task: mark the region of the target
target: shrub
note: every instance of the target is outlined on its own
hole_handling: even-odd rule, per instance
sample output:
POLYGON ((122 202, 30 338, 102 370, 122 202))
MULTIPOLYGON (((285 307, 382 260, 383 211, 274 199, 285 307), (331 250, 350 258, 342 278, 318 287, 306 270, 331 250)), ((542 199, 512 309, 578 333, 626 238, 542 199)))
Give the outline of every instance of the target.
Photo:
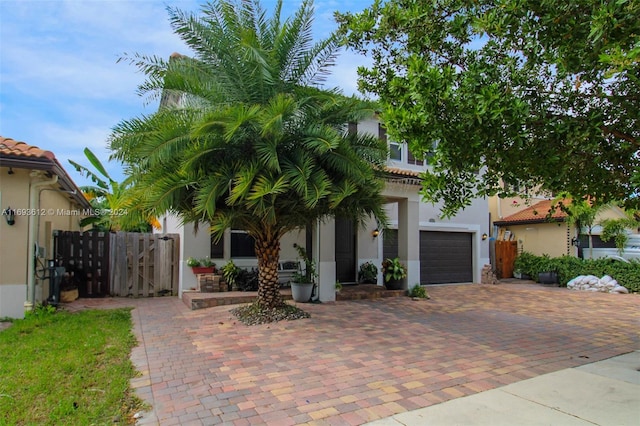
POLYGON ((550 271, 556 271, 558 274, 558 279, 561 286, 566 286, 567 282, 580 275, 593 275, 599 277, 606 275, 613 277, 619 284, 625 287, 631 292, 640 292, 640 260, 633 260, 629 263, 609 258, 591 259, 582 259, 570 256, 566 256, 551 258, 548 255, 538 256, 523 251, 515 260, 514 268, 536 280, 539 272, 550 271))
POLYGON ((584 268, 584 260, 571 256, 562 256, 562 257, 550 259, 553 261, 555 269, 558 275, 558 279, 561 286, 566 286, 569 280, 570 280, 581 274, 577 273, 584 268))
POLYGON ((56 308, 51 305, 45 305, 38 302, 33 309, 25 313, 25 319, 41 319, 52 315, 56 313, 56 308))
POLYGON ((361 263, 358 274, 358 278, 361 283, 370 283, 375 284, 377 281, 378 269, 376 265, 371 262, 366 262, 362 264, 361 263))
POLYGON ((416 283, 411 289, 409 293, 410 297, 419 298, 424 298, 428 299, 430 298, 426 290, 423 286, 418 283, 416 283))
POLYGON ((557 266, 553 260, 546 254, 541 256, 537 256, 527 252, 524 252, 517 256, 514 265, 514 269, 519 271, 524 274, 528 275, 532 279, 537 281, 539 272, 557 272, 557 266))
POLYGON ((523 252, 517 256, 514 263, 514 270, 526 275, 533 277, 532 271, 538 268, 536 266, 538 256, 536 256, 528 252, 523 252))
POLYGON ((258 291, 258 270, 254 268, 250 269, 252 270, 239 269, 237 276, 235 280, 237 286, 240 291, 258 291))

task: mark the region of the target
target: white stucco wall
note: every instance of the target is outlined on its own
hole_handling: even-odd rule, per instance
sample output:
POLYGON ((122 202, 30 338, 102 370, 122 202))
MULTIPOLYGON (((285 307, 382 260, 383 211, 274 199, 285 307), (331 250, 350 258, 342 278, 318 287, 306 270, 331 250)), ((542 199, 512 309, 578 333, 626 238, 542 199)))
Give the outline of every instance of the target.
MULTIPOLYGON (((440 205, 421 203, 418 186, 388 182, 382 194, 391 201, 387 206, 391 228, 398 228, 398 200, 405 200, 406 209, 405 216, 411 221, 408 230, 408 247, 415 247, 410 253, 403 253, 409 269, 408 284, 419 282, 419 231, 465 232, 472 234, 473 278, 474 282, 480 281, 482 267, 489 262, 489 239, 482 240, 482 234, 489 234, 489 207, 487 199, 477 199, 468 207, 451 219, 441 219, 440 205)), ((320 224, 314 231, 314 246, 313 251, 318 267, 321 301, 335 301, 335 224, 332 219, 320 224)), ((180 284, 181 291, 195 286, 195 277, 184 263, 189 256, 201 258, 209 254, 210 242, 206 227, 202 227, 198 234, 194 235, 192 226, 187 225, 181 230, 177 227, 168 229, 164 232, 177 232, 182 235, 181 242, 182 266, 180 284)), ((373 219, 357 230, 356 267, 367 261, 373 262, 380 269, 383 253, 382 238, 373 238, 372 233, 378 226, 373 219)), ((280 260, 296 260, 297 256, 293 243, 305 245, 305 232, 297 231, 286 235, 281 242, 280 260)), ((378 120, 368 120, 358 124, 358 131, 378 136, 378 120)), ((423 170, 427 167, 398 162, 390 162, 388 166, 417 171, 423 170)), ((257 259, 236 258, 232 260, 239 266, 248 268, 257 266, 257 259)), ((225 259, 213 259, 220 267, 229 260, 230 244, 228 234, 225 239, 225 259)), ((382 284, 381 275, 377 283, 382 284)), ((402 152, 405 160, 406 153, 402 152)))

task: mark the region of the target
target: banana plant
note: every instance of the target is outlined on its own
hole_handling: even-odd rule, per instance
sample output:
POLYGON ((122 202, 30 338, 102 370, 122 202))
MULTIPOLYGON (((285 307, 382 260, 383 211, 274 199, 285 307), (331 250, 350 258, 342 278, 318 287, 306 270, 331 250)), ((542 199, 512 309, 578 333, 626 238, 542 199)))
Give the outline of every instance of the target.
POLYGON ((125 178, 122 182, 118 182, 111 177, 99 159, 89 148, 85 148, 83 152, 95 171, 69 159, 71 164, 81 176, 89 178, 94 185, 83 186, 79 187, 94 209, 94 215, 82 219, 80 223, 81 227, 90 226, 95 230, 106 231, 117 231, 148 232, 152 227, 159 227, 156 219, 150 215, 146 214, 136 207, 135 201, 127 194, 132 185, 131 177, 125 178))

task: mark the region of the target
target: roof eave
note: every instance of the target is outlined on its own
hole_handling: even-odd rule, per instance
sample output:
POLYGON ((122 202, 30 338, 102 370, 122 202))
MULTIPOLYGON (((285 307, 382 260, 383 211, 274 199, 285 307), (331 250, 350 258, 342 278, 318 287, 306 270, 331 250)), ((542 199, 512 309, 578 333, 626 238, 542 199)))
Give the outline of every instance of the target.
POLYGON ((78 204, 86 209, 90 209, 91 205, 77 185, 73 181, 56 159, 19 157, 2 155, 0 157, 2 167, 12 167, 26 169, 47 171, 58 176, 58 184, 69 196, 73 200, 78 204))
POLYGON ((494 225, 500 226, 511 225, 537 224, 548 223, 552 223, 565 222, 567 218, 561 217, 563 218, 552 218, 548 219, 544 218, 540 219, 526 219, 522 220, 504 221, 505 220, 499 221, 494 221, 494 225))

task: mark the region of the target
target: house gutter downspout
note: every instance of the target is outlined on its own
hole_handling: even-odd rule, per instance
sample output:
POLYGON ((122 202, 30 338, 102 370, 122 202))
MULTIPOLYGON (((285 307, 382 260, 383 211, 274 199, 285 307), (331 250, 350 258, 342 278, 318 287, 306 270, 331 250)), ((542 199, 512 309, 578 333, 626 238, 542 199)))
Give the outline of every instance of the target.
MULTIPOLYGON (((39 219, 38 215, 33 214, 29 216, 28 229, 28 246, 27 277, 28 281, 27 288, 27 295, 24 307, 25 311, 31 311, 35 305, 35 252, 35 245, 38 229, 37 224, 39 219)), ((35 182, 31 183, 29 197, 29 208, 39 210, 39 195, 41 187, 52 185, 58 182, 58 175, 54 175, 50 180, 35 182)), ((34 170, 30 173, 30 177, 35 178, 43 175, 42 171, 34 170)))

